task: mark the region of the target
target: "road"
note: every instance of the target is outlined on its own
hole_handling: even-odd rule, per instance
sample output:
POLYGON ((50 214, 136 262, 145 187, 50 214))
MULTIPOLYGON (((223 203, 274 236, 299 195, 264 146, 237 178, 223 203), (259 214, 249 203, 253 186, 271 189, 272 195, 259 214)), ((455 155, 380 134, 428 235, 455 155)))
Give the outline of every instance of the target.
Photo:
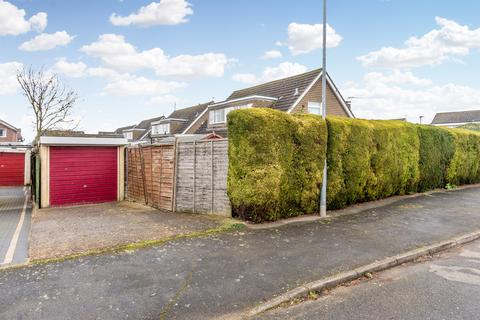
POLYGON ((364 319, 421 319, 476 320, 480 318, 480 240, 470 244, 436 256, 424 262, 403 265, 375 275, 371 280, 348 286, 341 286, 315 300, 302 303, 293 307, 278 309, 256 318, 259 319, 333 319, 337 320, 364 319))
POLYGON ((28 189, 23 187, 0 187, 0 265, 7 265, 13 263, 24 263, 28 257, 28 240, 31 216, 31 205, 29 200, 28 189))
POLYGON ((298 223, 262 230, 245 230, 207 237, 176 240, 163 245, 130 252, 100 255, 30 267, 0 271, 0 319, 216 319, 249 310, 261 302, 306 283, 423 246, 480 230, 480 187, 450 192, 440 192, 402 200, 382 207, 373 208, 353 214, 319 221, 298 223))

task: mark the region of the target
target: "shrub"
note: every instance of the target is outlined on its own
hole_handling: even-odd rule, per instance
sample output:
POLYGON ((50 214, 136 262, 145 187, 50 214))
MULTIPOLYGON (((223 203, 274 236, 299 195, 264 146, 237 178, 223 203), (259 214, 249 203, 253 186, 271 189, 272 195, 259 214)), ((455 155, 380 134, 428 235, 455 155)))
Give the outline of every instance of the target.
POLYGON ((415 191, 419 178, 419 139, 414 125, 399 121, 372 121, 333 117, 327 119, 328 131, 328 148, 327 152, 328 166, 328 185, 327 204, 329 209, 341 208, 354 203, 379 199, 394 195, 410 193, 415 191))
POLYGON ((420 168, 420 179, 418 185, 418 191, 422 192, 438 188, 444 188, 447 184, 447 174, 449 165, 455 153, 455 137, 453 133, 446 129, 432 126, 420 125, 417 128, 420 141, 420 160, 419 164, 420 168))
POLYGON ((450 131, 454 136, 455 152, 452 160, 448 168, 447 177, 447 182, 452 185, 457 185, 475 183, 480 182, 480 134, 475 132, 461 129, 451 129, 450 131))
POLYGON ((292 116, 276 110, 260 108, 231 111, 228 116, 229 144, 229 170, 227 188, 232 205, 234 215, 254 222, 271 221, 286 217, 315 212, 318 208, 318 201, 322 178, 327 136, 325 123, 320 117, 311 115, 302 115, 292 116))

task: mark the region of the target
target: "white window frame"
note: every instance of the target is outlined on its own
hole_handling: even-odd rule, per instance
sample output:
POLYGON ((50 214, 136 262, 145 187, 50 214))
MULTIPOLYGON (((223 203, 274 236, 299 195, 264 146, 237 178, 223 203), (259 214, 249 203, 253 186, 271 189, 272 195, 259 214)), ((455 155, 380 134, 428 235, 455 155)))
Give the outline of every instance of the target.
POLYGON ((209 115, 209 123, 215 125, 215 124, 219 124, 226 123, 226 117, 227 111, 226 113, 226 108, 220 108, 222 109, 218 109, 210 110, 209 115))
POLYGON ((152 126, 152 134, 155 135, 165 135, 170 134, 170 123, 159 123, 161 124, 156 124, 152 126))
POLYGON ((321 116, 323 115, 323 108, 322 103, 313 101, 308 101, 308 112, 309 114, 313 114, 321 116), (318 112, 314 112, 317 110, 318 110, 318 112))
POLYGON ((250 104, 247 104, 236 106, 218 109, 210 110, 209 115, 209 124, 215 125, 216 124, 222 124, 227 122, 227 117, 228 113, 234 110, 248 108, 252 107, 252 103, 248 103, 250 104), (223 118, 218 121, 217 122, 216 116, 216 112, 219 111, 223 111, 223 118))
POLYGON ((129 140, 133 140, 133 132, 131 131, 127 131, 123 132, 124 139, 125 138, 129 140))
POLYGON ((5 138, 7 136, 7 132, 6 128, 0 128, 0 133, 1 131, 0 137, 5 138))

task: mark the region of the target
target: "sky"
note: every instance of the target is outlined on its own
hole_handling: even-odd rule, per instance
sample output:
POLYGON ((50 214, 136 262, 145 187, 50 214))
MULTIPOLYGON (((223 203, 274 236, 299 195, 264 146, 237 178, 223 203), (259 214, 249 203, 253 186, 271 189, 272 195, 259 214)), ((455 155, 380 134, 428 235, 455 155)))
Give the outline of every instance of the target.
MULTIPOLYGON (((234 90, 318 68, 322 61, 322 0, 238 0, 234 1, 216 0, 82 0, 0 0, 0 118, 20 128, 28 140, 33 137, 32 113, 16 82, 15 74, 20 67, 31 67, 57 73, 64 84, 79 94, 72 119, 80 122, 79 129, 89 132, 108 131, 146 119, 171 113, 175 107, 182 108, 213 100, 222 101, 234 90)), ((352 97, 352 110, 358 118, 390 119, 407 117, 409 121, 418 122, 419 116, 424 116, 424 122, 429 123, 437 112, 480 109, 480 19, 480 0, 328 0, 327 70, 345 98, 352 97)))

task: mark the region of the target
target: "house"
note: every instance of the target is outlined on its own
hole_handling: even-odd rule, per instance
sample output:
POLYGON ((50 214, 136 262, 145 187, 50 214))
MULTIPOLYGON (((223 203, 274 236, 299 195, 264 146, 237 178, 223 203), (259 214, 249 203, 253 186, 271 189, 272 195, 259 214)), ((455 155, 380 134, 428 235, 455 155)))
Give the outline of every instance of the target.
POLYGON ((470 111, 451 112, 437 113, 431 123, 431 124, 436 126, 455 127, 459 127, 468 124, 480 124, 480 110, 472 110, 470 111))
MULTIPOLYGON (((150 134, 152 123, 161 120, 165 118, 164 116, 159 116, 161 117, 157 117, 141 121, 139 124, 127 126, 116 129, 113 133, 116 134, 120 134, 124 136, 130 143, 137 142, 147 139, 148 135, 150 134)), ((100 134, 109 134, 109 132, 103 132, 100 134)))
MULTIPOLYGON (((265 83, 251 87, 235 91, 224 101, 210 104, 206 110, 192 124, 190 130, 186 130, 185 133, 192 134, 215 134, 216 136, 227 137, 226 117, 229 112, 236 109, 255 107, 271 108, 289 113, 310 113, 320 115, 322 114, 322 69, 317 69, 305 73, 265 83)), ((327 114, 353 118, 354 116, 349 106, 343 98, 328 74, 327 75, 327 114)))
POLYGON ((0 142, 1 144, 14 143, 21 142, 24 140, 23 139, 21 135, 21 130, 0 119, 0 142))
POLYGON ((150 135, 153 141, 158 141, 169 137, 192 134, 196 132, 201 124, 196 120, 206 114, 208 106, 212 104, 213 100, 209 102, 200 104, 190 107, 176 110, 173 112, 166 118, 151 122, 151 131, 150 135))

